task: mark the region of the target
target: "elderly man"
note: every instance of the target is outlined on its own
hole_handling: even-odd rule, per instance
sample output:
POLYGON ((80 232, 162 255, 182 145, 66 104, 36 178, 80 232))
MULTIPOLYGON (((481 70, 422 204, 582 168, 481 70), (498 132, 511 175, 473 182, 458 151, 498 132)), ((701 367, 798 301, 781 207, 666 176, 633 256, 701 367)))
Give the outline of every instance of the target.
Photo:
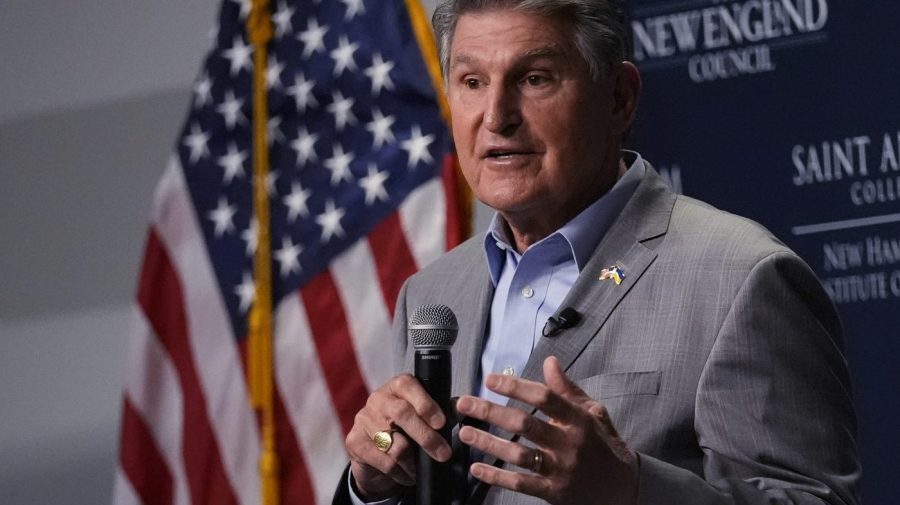
POLYGON ((486 235, 469 240, 408 281, 398 302, 396 348, 401 367, 409 371, 413 352, 406 342, 406 314, 425 303, 441 303, 453 309, 461 324, 454 350, 454 392, 458 413, 484 423, 455 430, 452 449, 435 431, 449 422, 413 377, 401 373, 372 394, 345 441, 352 463, 335 502, 407 502, 415 481, 414 444, 444 462, 467 447, 468 476, 453 483, 457 502, 504 504, 687 504, 856 503, 858 473, 847 371, 840 351, 841 329, 834 309, 807 265, 759 225, 671 192, 646 160, 620 148, 633 120, 640 86, 639 72, 627 60, 627 22, 613 0, 448 0, 434 14, 460 166, 475 196, 498 211, 486 235), (570 327, 542 333, 545 322, 568 308, 570 327))

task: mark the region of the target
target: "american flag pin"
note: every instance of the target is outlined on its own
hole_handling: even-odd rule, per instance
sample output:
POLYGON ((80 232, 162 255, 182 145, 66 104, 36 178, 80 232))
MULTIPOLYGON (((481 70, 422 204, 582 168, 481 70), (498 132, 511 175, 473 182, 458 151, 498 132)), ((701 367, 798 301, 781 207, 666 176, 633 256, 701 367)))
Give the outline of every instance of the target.
POLYGON ((625 277, 624 266, 618 263, 617 264, 603 269, 600 274, 599 280, 603 280, 612 279, 615 283, 617 285, 621 284, 625 277))

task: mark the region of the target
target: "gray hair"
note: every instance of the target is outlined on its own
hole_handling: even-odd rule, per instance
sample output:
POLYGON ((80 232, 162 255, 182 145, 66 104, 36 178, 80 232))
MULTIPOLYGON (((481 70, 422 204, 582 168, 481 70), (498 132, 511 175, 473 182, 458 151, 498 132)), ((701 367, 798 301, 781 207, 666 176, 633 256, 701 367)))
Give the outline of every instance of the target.
POLYGON ((613 66, 629 58, 631 53, 631 39, 627 19, 617 0, 444 0, 436 9, 431 20, 436 34, 443 76, 447 80, 449 68, 450 48, 459 17, 467 13, 503 9, 507 9, 548 16, 559 16, 568 21, 573 28, 575 37, 575 46, 587 64, 591 76, 595 81, 608 76, 613 66))

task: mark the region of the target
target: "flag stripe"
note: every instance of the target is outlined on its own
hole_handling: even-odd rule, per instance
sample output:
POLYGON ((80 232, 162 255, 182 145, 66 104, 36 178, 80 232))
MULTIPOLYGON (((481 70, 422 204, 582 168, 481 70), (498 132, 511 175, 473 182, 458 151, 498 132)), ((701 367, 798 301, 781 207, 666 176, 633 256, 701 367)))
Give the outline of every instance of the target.
MULTIPOLYGON (((126 476, 120 462, 120 466, 116 470, 114 479, 112 503, 118 505, 141 505, 140 499, 135 492, 128 476, 126 476)), ((136 470, 140 473, 145 473, 148 469, 141 467, 136 470)))
POLYGON ((148 240, 143 273, 138 297, 139 302, 176 369, 184 400, 184 425, 183 454, 193 503, 209 502, 227 504, 237 503, 230 482, 223 469, 219 449, 212 433, 204 396, 198 377, 189 343, 180 282, 156 233, 151 229, 148 240))
MULTIPOLYGON (((173 483, 173 503, 177 505, 186 505, 190 503, 188 489, 182 455, 183 400, 177 374, 165 350, 151 330, 144 314, 136 306, 132 320, 134 340, 129 353, 129 368, 134 374, 126 383, 126 398, 147 427, 172 477, 173 483), (144 378, 153 377, 152 381, 144 378)), ((124 449, 126 441, 123 436, 122 444, 124 449)))
POLYGON ((333 279, 329 271, 326 271, 314 277, 300 292, 307 313, 315 315, 308 320, 319 360, 344 434, 348 433, 352 425, 356 412, 364 405, 368 392, 357 361, 345 314, 345 309, 342 305, 333 279))
POLYGON ((305 458, 314 458, 314 464, 306 465, 315 491, 316 502, 322 505, 330 503, 332 493, 345 464, 344 458, 336 456, 344 453, 344 436, 330 397, 327 385, 316 353, 314 341, 300 296, 293 296, 284 299, 277 308, 275 333, 276 378, 278 387, 282 392, 282 398, 286 413, 305 458))
POLYGON ((445 231, 447 248, 461 243, 471 234, 472 208, 472 194, 461 175, 457 167, 458 161, 456 155, 452 153, 448 153, 443 160, 441 176, 446 206, 446 215, 445 231))
MULTIPOLYGON (((161 181, 157 192, 153 220, 161 241, 171 256, 173 278, 179 274, 183 293, 184 311, 191 316, 186 318, 185 351, 196 366, 198 384, 203 394, 196 399, 205 402, 205 410, 216 420, 211 426, 213 437, 209 446, 218 448, 219 459, 240 504, 253 504, 259 500, 260 492, 258 465, 260 450, 257 422, 248 400, 249 396, 235 338, 214 273, 208 259, 208 253, 192 202, 185 185, 184 176, 177 158, 173 157, 161 181)), ((205 474, 208 470, 202 466, 198 471, 205 474)), ((184 437, 193 436, 187 430, 184 437)))
POLYGON ((408 239, 409 249, 415 260, 415 266, 420 269, 429 264, 446 251, 446 236, 443 232, 446 221, 447 210, 446 197, 441 178, 435 178, 415 189, 401 205, 399 209, 401 226, 404 234, 408 239))
POLYGON ((279 461, 279 471, 280 499, 281 503, 303 503, 315 495, 306 463, 301 455, 296 436, 285 409, 281 391, 276 387, 274 397, 274 412, 276 428, 276 444, 279 461))
MULTIPOLYGON (((385 342, 389 341, 391 333, 391 316, 385 304, 372 302, 380 299, 383 295, 379 286, 380 280, 368 241, 360 240, 332 262, 330 269, 343 305, 347 308, 346 313, 352 339, 357 356, 377 356, 384 353, 385 342)), ((383 359, 359 359, 359 365, 369 390, 374 390, 390 378, 393 369, 391 360, 383 359)))
POLYGON ((416 264, 406 240, 398 213, 392 213, 378 224, 369 235, 369 241, 377 269, 384 300, 389 312, 393 315, 398 295, 403 284, 408 277, 416 272, 416 264))
POLYGON ((152 437, 148 428, 127 398, 123 404, 121 446, 120 459, 123 471, 127 474, 135 492, 140 495, 141 501, 147 505, 172 505, 173 483, 172 476, 152 437))

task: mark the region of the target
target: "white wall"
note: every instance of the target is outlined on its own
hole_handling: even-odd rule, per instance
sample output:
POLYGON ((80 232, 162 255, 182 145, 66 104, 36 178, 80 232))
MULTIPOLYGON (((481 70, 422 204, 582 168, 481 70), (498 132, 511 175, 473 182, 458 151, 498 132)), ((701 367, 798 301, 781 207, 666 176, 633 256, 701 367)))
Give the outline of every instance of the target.
MULTIPOLYGON (((0 362, 0 500, 5 504, 100 504, 109 502, 117 451, 121 380, 138 269, 144 244, 151 196, 186 112, 192 80, 198 72, 218 10, 219 0, 82 0, 3 0, 0 4, 0 362)), ((487 213, 481 208, 478 227, 486 221, 487 213)), ((426 9, 432 10, 435 0, 425 0, 426 9)))

